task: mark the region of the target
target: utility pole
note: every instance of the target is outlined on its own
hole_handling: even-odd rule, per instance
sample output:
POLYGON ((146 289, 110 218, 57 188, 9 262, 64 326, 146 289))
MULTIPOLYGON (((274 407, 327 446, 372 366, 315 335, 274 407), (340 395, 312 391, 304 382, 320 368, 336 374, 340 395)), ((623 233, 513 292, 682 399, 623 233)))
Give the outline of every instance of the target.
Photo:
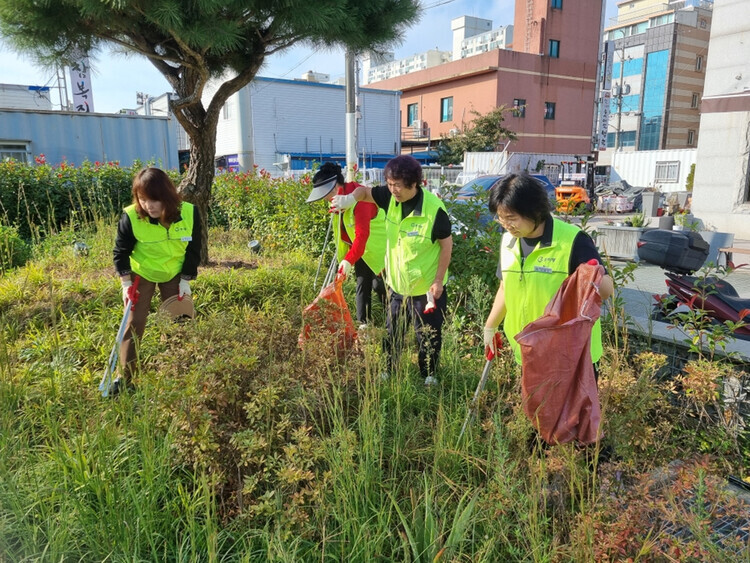
POLYGON ((623 36, 621 40, 620 57, 620 72, 617 97, 617 105, 618 109, 617 122, 617 126, 615 142, 615 151, 619 150, 621 143, 621 132, 622 110, 622 102, 624 87, 624 74, 625 52, 625 32, 621 29, 619 30, 623 36))
POLYGON ((345 128, 346 144, 346 181, 350 182, 354 181, 355 171, 357 160, 357 143, 356 118, 355 71, 355 53, 347 49, 345 57, 345 80, 346 102, 345 128))

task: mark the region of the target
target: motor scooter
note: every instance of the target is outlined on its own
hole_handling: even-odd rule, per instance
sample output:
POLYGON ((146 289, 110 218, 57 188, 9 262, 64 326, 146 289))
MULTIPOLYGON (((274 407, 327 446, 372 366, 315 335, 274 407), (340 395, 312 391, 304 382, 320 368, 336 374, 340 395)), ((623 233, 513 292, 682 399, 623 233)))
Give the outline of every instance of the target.
MULTIPOLYGON (((638 257, 649 263, 662 267, 665 271, 668 294, 675 297, 671 301, 672 308, 681 303, 703 310, 710 317, 721 323, 725 321, 737 322, 742 321, 749 324, 737 328, 733 333, 735 337, 744 340, 750 340, 750 299, 740 297, 735 288, 726 280, 713 275, 693 276, 692 274, 702 267, 708 255, 709 245, 698 233, 681 231, 669 231, 659 229, 644 232, 638 243, 638 257)), ((659 298, 655 306, 655 316, 665 318, 665 306, 669 307, 667 300, 659 298)))

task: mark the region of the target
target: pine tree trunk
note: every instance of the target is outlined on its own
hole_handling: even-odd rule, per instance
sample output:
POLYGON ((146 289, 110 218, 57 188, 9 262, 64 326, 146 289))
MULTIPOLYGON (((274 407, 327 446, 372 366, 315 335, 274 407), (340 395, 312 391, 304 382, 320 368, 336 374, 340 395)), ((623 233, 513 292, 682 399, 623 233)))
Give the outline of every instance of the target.
MULTIPOLYGON (((191 143, 190 154, 190 165, 185 176, 179 185, 179 190, 185 200, 197 206, 202 227, 200 244, 201 252, 201 265, 206 265, 209 259, 208 250, 208 212, 211 199, 211 190, 214 177, 214 163, 216 142, 215 135, 208 135, 190 136, 191 143)), ((201 119, 203 123, 199 130, 206 131, 215 131, 216 122, 204 114, 201 119)))

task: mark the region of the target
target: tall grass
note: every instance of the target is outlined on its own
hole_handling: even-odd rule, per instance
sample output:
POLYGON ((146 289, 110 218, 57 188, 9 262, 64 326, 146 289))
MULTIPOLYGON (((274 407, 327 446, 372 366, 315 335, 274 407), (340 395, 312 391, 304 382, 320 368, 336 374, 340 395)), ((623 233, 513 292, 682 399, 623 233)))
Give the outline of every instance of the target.
MULTIPOLYGON (((448 312, 437 388, 423 388, 409 342, 395 374, 381 381, 383 326, 374 326, 350 354, 336 358, 324 337, 300 350, 297 344, 302 308, 314 299, 315 256, 293 251, 255 255, 246 247, 249 231, 211 231, 215 262, 192 284, 199 317, 181 326, 152 314, 139 350, 142 366, 135 393, 105 402, 95 389, 119 322, 120 292, 110 263, 115 217, 102 215, 68 225, 34 246, 34 260, 0 276, 0 559, 11 561, 581 561, 619 558, 622 538, 611 528, 620 516, 612 508, 625 487, 617 472, 633 481, 663 461, 692 454, 682 448, 690 442, 669 419, 671 391, 657 381, 658 359, 647 356, 632 360, 612 333, 600 381, 607 441, 615 447, 618 463, 598 464, 599 448, 544 447, 521 411, 519 373, 509 350, 499 354, 476 410, 476 419, 460 442, 458 436, 482 367, 480 327, 494 292, 476 278, 461 292, 465 297, 448 312), (74 256, 72 241, 84 241, 91 247, 88 257, 74 256)), ((630 533, 627 553, 674 553, 663 536, 642 522, 630 533)), ((649 506, 650 499, 631 489, 628 507, 649 506)), ((710 534, 702 535, 706 553, 715 554, 710 534)), ((377 325, 382 325, 382 308, 376 307, 377 325)))

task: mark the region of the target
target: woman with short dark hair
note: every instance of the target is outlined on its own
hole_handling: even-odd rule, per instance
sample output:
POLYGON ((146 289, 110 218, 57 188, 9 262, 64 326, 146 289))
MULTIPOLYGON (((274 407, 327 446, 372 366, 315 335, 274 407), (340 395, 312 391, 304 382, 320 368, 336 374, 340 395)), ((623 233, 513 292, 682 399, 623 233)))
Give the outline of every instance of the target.
MULTIPOLYGON (((493 305, 484 327, 484 345, 495 351, 494 335, 500 323, 504 321, 504 331, 514 352, 517 363, 521 364, 520 348, 514 337, 528 324, 542 316, 546 306, 556 293, 565 279, 580 265, 595 260, 601 264, 602 260, 592 239, 577 226, 552 217, 546 191, 535 179, 525 174, 510 174, 491 187, 489 197, 489 208, 506 231, 502 238, 497 276, 501 280, 493 305)), ((600 327, 596 323, 591 344, 592 362, 597 363, 602 353, 600 327)), ((614 291, 612 279, 604 274, 599 290, 602 300, 606 300, 614 291)))
POLYGON ((332 210, 340 212, 362 201, 372 202, 385 211, 386 239, 385 270, 389 296, 389 309, 387 319, 387 337, 383 344, 388 357, 388 367, 383 376, 387 377, 394 372, 404 340, 407 321, 414 326, 417 340, 419 369, 426 385, 437 384, 436 370, 442 343, 442 327, 446 313, 447 297, 445 287, 452 250, 451 223, 442 201, 422 186, 422 167, 412 156, 402 155, 389 160, 385 168, 386 186, 367 187, 359 186, 350 194, 333 197, 332 210))

